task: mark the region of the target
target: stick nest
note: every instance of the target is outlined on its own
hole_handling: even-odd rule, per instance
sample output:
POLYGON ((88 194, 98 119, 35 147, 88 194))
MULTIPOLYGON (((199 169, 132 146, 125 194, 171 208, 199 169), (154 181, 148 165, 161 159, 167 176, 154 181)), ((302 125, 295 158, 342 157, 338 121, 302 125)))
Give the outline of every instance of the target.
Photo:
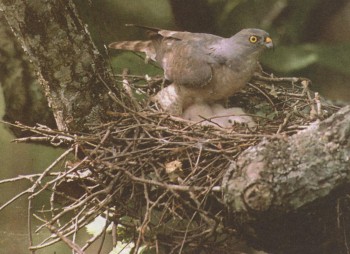
POLYGON ((230 253, 236 232, 234 228, 225 227, 225 221, 230 217, 221 196, 220 186, 222 178, 230 164, 241 152, 258 143, 263 139, 289 136, 305 128, 314 120, 324 118, 335 112, 338 108, 327 103, 309 89, 310 83, 307 79, 297 78, 276 78, 266 75, 256 76, 247 87, 229 100, 229 106, 240 106, 253 117, 258 124, 256 128, 252 129, 240 124, 231 129, 224 129, 214 126, 202 126, 198 123, 188 122, 161 112, 147 99, 162 86, 162 78, 125 75, 117 76, 117 86, 125 101, 132 102, 127 106, 115 96, 116 90, 110 89, 110 96, 125 111, 121 112, 108 112, 109 121, 90 126, 91 133, 85 134, 62 133, 39 125, 33 128, 18 124, 18 127, 33 132, 34 136, 17 140, 18 142, 29 141, 49 142, 54 145, 64 145, 68 149, 41 174, 25 177, 34 183, 29 190, 29 210, 33 199, 46 190, 50 191, 50 206, 44 211, 35 211, 35 217, 43 222, 37 230, 47 227, 53 234, 39 243, 31 243, 31 250, 39 249, 62 240, 78 253, 82 253, 98 238, 104 238, 111 225, 113 240, 135 242, 135 252, 142 246, 155 249, 157 253, 175 253, 202 250, 230 253), (72 240, 75 233, 95 219, 99 214, 106 218, 104 229, 97 235, 79 245, 72 240), (60 166, 58 170, 54 170, 56 165, 60 166))

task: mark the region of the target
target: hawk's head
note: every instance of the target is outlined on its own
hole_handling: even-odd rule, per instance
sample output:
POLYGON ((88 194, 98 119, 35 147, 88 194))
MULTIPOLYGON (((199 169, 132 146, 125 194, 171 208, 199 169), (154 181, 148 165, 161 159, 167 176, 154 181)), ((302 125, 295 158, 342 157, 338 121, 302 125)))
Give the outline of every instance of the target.
POLYGON ((241 46, 250 48, 255 49, 259 49, 272 48, 273 44, 272 40, 267 32, 263 30, 254 28, 250 28, 248 29, 244 29, 239 32, 230 38, 232 39, 241 46))

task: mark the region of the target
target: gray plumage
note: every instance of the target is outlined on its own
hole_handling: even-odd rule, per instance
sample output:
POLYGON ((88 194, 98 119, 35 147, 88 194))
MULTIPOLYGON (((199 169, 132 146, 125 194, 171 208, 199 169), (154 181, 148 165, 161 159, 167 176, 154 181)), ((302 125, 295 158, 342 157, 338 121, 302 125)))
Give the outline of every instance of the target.
MULTIPOLYGON (((225 38, 210 34, 200 33, 180 32, 144 27, 149 31, 150 40, 146 41, 138 41, 114 42, 109 45, 110 48, 144 52, 148 58, 156 62, 163 68, 165 78, 173 83, 175 87, 176 99, 177 108, 175 114, 181 114, 184 109, 190 105, 198 102, 211 103, 225 99, 241 89, 251 78, 254 72, 258 67, 258 59, 261 53, 266 48, 272 47, 272 42, 267 32, 259 29, 246 29, 242 30, 230 38, 225 38)), ((171 109, 165 108, 165 110, 175 111, 171 109)))

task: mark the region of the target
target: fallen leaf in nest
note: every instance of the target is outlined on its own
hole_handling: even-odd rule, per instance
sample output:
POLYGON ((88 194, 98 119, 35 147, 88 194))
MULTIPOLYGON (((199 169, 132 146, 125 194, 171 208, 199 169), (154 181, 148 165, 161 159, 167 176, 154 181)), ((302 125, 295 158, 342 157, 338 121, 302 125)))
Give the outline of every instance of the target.
POLYGON ((178 181, 178 177, 179 178, 181 179, 181 175, 183 171, 182 168, 182 162, 178 160, 174 160, 174 161, 169 162, 165 164, 165 170, 168 175, 170 180, 173 181, 178 181))
POLYGON ((178 160, 175 160, 171 162, 165 164, 166 173, 168 174, 173 173, 175 173, 175 171, 182 171, 182 162, 178 160))
POLYGON ((271 87, 271 89, 269 93, 271 95, 275 97, 276 98, 278 98, 278 95, 276 90, 273 84, 271 87))

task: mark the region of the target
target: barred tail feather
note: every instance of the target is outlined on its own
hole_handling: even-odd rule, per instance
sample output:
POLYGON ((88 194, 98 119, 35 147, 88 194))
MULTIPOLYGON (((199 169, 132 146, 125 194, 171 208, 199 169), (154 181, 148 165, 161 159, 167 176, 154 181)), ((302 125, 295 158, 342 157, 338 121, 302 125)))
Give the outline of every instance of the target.
POLYGON ((147 57, 155 61, 155 57, 156 53, 152 41, 123 41, 119 42, 114 42, 108 45, 109 48, 125 50, 140 52, 146 53, 147 57))
POLYGON ((123 41, 119 42, 114 42, 110 44, 109 43, 109 48, 119 49, 123 50, 127 50, 141 52, 145 52, 148 48, 152 47, 152 45, 151 41, 123 41))

